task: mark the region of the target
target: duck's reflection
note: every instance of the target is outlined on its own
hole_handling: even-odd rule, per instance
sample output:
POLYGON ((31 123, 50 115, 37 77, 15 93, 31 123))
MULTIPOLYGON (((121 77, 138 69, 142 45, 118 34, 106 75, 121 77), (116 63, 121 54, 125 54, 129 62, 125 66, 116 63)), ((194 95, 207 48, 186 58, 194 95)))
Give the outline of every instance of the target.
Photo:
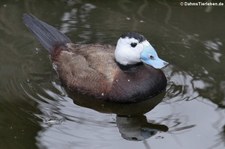
POLYGON ((146 116, 144 116, 144 113, 146 113, 153 109, 155 106, 161 102, 165 94, 166 93, 162 93, 157 96, 153 98, 137 103, 129 103, 124 104, 118 103, 106 102, 98 100, 81 95, 77 94, 74 98, 74 93, 73 96, 72 94, 74 103, 80 106, 90 108, 100 112, 107 113, 113 113, 117 114, 116 117, 116 123, 120 133, 123 138, 127 140, 137 141, 141 141, 151 137, 152 136, 154 136, 157 132, 161 131, 165 132, 168 131, 168 127, 164 125, 159 124, 155 124, 148 122, 146 116))
POLYGON ((153 124, 148 122, 146 116, 142 115, 130 116, 121 116, 117 115, 116 120, 117 126, 122 137, 127 140, 137 141, 141 141, 150 138, 150 137, 155 135, 158 131, 164 131, 164 132, 168 131, 168 127, 164 125, 158 124, 153 124))

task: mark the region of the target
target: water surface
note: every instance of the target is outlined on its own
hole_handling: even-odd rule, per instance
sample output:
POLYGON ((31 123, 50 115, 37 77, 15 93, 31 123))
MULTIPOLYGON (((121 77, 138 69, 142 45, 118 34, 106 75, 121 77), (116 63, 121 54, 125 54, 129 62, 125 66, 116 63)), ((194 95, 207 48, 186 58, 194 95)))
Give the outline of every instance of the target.
POLYGON ((221 149, 225 147, 225 59, 224 45, 225 41, 225 6, 219 7, 186 7, 175 1, 169 2, 160 0, 154 1, 141 0, 136 2, 127 0, 108 1, 74 0, 43 1, 31 0, 26 1, 6 0, 0 1, 0 127, 0 148, 30 148, 46 148, 50 149, 65 148, 152 148, 210 148, 221 149), (85 100, 71 99, 60 84, 57 75, 54 71, 46 51, 34 38, 22 23, 22 13, 31 13, 59 29, 71 38, 75 43, 94 43, 115 44, 121 34, 128 31, 137 31, 143 34, 158 51, 160 57, 171 63, 163 70, 167 77, 168 81, 167 91, 152 99, 137 105, 118 105, 92 102, 92 99, 85 100), (123 116, 130 112, 139 113, 134 116, 123 116), (161 101, 153 110, 151 104, 161 101))

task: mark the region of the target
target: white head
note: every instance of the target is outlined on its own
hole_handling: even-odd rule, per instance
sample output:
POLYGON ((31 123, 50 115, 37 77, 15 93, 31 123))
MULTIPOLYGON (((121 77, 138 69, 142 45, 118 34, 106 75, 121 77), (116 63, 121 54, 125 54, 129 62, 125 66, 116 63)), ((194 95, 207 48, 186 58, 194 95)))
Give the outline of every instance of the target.
POLYGON ((160 59, 157 54, 155 50, 151 45, 146 39, 143 35, 133 32, 129 32, 127 33, 122 35, 118 40, 115 52, 115 57, 116 61, 122 65, 132 65, 141 62, 145 63, 154 67, 155 68, 159 69, 162 68, 168 64, 168 63, 160 59))

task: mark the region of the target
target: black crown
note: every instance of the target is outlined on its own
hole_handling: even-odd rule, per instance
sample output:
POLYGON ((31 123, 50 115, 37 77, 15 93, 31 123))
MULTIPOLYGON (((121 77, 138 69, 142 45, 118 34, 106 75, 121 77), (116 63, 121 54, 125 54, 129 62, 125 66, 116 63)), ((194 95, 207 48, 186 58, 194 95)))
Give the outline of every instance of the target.
POLYGON ((138 43, 145 41, 146 39, 144 36, 138 33, 134 32, 128 32, 123 34, 119 37, 123 38, 127 38, 126 37, 130 38, 134 38, 138 40, 140 42, 138 43))

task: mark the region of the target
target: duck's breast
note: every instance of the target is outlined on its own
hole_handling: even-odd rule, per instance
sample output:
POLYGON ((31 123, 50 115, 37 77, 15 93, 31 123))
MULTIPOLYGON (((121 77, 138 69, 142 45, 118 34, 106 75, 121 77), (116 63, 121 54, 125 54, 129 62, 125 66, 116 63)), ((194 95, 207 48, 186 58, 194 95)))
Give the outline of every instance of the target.
POLYGON ((126 102, 134 102, 146 99, 146 98, 154 96, 166 89, 167 82, 166 78, 163 72, 160 70, 155 69, 150 66, 140 65, 133 68, 129 69, 125 71, 121 71, 115 76, 113 85, 112 86, 111 91, 109 96, 111 100, 116 100, 126 102))

